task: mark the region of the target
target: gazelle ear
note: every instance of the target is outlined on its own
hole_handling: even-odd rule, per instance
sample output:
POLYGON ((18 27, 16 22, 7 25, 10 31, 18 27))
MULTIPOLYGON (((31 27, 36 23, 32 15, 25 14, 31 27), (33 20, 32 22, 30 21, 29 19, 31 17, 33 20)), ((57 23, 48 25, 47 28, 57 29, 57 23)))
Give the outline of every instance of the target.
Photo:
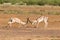
POLYGON ((12 17, 8 20, 11 22, 12 22, 12 17))

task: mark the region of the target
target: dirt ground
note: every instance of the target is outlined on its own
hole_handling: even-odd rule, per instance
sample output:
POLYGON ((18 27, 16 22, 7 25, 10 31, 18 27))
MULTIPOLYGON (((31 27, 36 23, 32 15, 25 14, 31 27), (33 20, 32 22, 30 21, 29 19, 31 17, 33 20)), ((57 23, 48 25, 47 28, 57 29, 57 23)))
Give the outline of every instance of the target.
POLYGON ((60 13, 60 6, 0 6, 0 40, 60 40, 60 15, 49 15, 51 14, 47 15, 49 14, 45 15, 41 15, 37 14, 38 12, 39 14, 42 10, 43 13, 47 12, 46 13, 49 11, 50 13, 50 11, 54 11, 55 13, 55 11, 59 13, 60 13), (8 22, 11 16, 12 17, 16 17, 20 19, 25 22, 27 21, 27 17, 29 17, 31 21, 37 19, 39 17, 42 16, 47 16, 48 18, 48 24, 47 28, 44 28, 44 22, 42 22, 40 23, 38 28, 34 28, 35 25, 31 25, 29 22, 26 26, 27 27, 20 25, 20 28, 19 25, 20 24, 14 23, 12 27, 10 27, 8 26, 8 22), (17 12, 18 10, 18 12, 16 15, 15 10, 17 12), (35 14, 35 10, 37 13, 35 14), (22 14, 18 14, 19 12, 22 14), (33 12, 30 14, 28 13, 33 12), (9 14, 10 12, 11 14, 9 14), (5 13, 7 14, 4 14, 5 13), (13 13, 14 14, 12 14, 12 13, 13 13), (25 13, 25 14, 24 15, 24 13, 25 13))
MULTIPOLYGON (((47 29, 56 29, 54 30, 58 29, 59 31, 60 27, 60 15, 40 15, 32 14, 28 15, 24 14, 0 14, 0 25, 1 27, 6 26, 7 26, 8 22, 11 16, 12 17, 16 17, 20 19, 25 22, 26 22, 28 17, 29 17, 32 22, 34 20, 41 16, 47 16, 48 18, 48 25, 47 29)), ((42 22, 39 24, 39 28, 44 28, 44 22, 42 22)), ((15 23, 14 22, 13 27, 17 27, 18 29, 19 24, 15 23)), ((32 25, 29 23, 26 25, 29 27, 34 27, 36 25, 32 25)))
POLYGON ((27 14, 0 14, 0 33, 1 35, 0 35, 0 40, 60 40, 60 36, 58 36, 60 34, 60 31, 59 30, 60 30, 60 15, 36 15, 36 14, 29 14, 28 16, 27 14), (25 30, 25 27, 24 27, 22 25, 19 27, 19 24, 16 23, 14 23, 13 26, 10 29, 1 29, 1 28, 6 28, 6 26, 8 27, 7 24, 8 23, 10 17, 16 17, 22 20, 23 21, 26 22, 28 20, 26 18, 29 17, 31 21, 34 20, 37 18, 41 16, 47 16, 48 17, 48 27, 46 29, 44 29, 44 22, 42 22, 39 25, 38 29, 34 29, 34 25, 31 25, 30 23, 27 24, 27 26, 25 30), (37 35, 35 35, 36 33, 37 35), (20 28, 22 28, 20 29, 20 28), (30 29, 30 28, 32 28, 30 29), (44 30, 46 30, 44 31, 44 30))

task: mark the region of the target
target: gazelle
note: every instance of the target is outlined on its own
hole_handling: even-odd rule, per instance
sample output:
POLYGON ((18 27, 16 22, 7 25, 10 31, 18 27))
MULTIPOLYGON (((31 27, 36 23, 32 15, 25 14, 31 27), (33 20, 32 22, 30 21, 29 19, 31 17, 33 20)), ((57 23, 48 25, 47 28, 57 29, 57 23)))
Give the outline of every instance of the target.
POLYGON ((15 18, 11 17, 8 23, 10 27, 11 26, 12 26, 13 23, 17 23, 20 24, 25 25, 26 23, 22 21, 18 18, 15 18))
POLYGON ((48 23, 48 17, 44 16, 42 16, 38 18, 32 22, 32 25, 37 23, 37 28, 38 26, 38 24, 43 21, 44 21, 45 25, 45 29, 47 27, 48 23))

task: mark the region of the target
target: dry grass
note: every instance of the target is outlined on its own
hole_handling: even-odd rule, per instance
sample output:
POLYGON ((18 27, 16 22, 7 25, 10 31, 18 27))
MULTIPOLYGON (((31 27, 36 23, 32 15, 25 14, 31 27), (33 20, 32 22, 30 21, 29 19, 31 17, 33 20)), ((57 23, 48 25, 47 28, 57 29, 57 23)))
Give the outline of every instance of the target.
POLYGON ((1 6, 0 4, 0 13, 9 14, 13 14, 11 13, 16 14, 41 14, 41 15, 45 14, 43 15, 47 14, 52 15, 50 14, 55 15, 59 15, 60 13, 59 9, 60 11, 60 6, 36 6, 38 5, 34 6, 23 6, 25 5, 20 6, 22 5, 18 6, 17 5, 11 6, 1 6))

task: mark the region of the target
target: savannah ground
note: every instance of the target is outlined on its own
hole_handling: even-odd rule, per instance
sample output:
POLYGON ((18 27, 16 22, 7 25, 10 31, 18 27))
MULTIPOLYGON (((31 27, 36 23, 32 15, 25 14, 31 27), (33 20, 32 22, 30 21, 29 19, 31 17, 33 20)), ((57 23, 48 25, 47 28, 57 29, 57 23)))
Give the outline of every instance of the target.
POLYGON ((38 7, 36 7, 34 6, 34 7, 28 6, 27 8, 26 6, 17 6, 16 7, 14 6, 14 7, 9 6, 9 7, 5 6, 4 7, 1 6, 0 8, 0 40, 60 40, 60 15, 58 15, 59 14, 59 11, 56 10, 60 10, 60 7, 46 7, 47 6, 43 7, 42 6, 40 7, 38 6, 38 7), (38 28, 34 28, 35 25, 32 25, 29 23, 26 25, 26 27, 23 26, 21 24, 19 28, 19 24, 16 23, 15 24, 13 24, 13 26, 9 28, 9 26, 7 25, 8 22, 10 17, 16 17, 20 19, 23 21, 26 22, 27 20, 26 18, 29 17, 31 21, 34 20, 37 18, 41 16, 47 16, 48 17, 48 27, 44 29, 44 22, 42 22, 40 23, 38 28), (34 13, 39 13, 42 12, 42 14, 34 14, 34 13), (49 11, 51 11, 52 10, 53 12, 50 13, 49 11), (58 14, 56 14, 55 12, 58 12, 58 14), (48 11, 45 11, 45 10, 48 10, 48 11), (44 13, 46 13, 45 15, 44 13), (51 13, 53 13, 52 15, 51 13), (53 14, 55 14, 54 16, 53 14), (44 9, 44 8, 46 8, 44 9), (49 8, 49 9, 48 8, 49 8), (41 10, 42 9, 42 10, 41 10), (40 11, 39 10, 40 10, 40 11), (48 13, 49 12, 49 13, 48 13), (8 14, 7 13, 8 13, 8 14), (18 14, 17 13, 18 13, 18 14), (19 13, 20 13, 20 14, 19 13), (28 14, 29 13, 29 14, 28 14))

